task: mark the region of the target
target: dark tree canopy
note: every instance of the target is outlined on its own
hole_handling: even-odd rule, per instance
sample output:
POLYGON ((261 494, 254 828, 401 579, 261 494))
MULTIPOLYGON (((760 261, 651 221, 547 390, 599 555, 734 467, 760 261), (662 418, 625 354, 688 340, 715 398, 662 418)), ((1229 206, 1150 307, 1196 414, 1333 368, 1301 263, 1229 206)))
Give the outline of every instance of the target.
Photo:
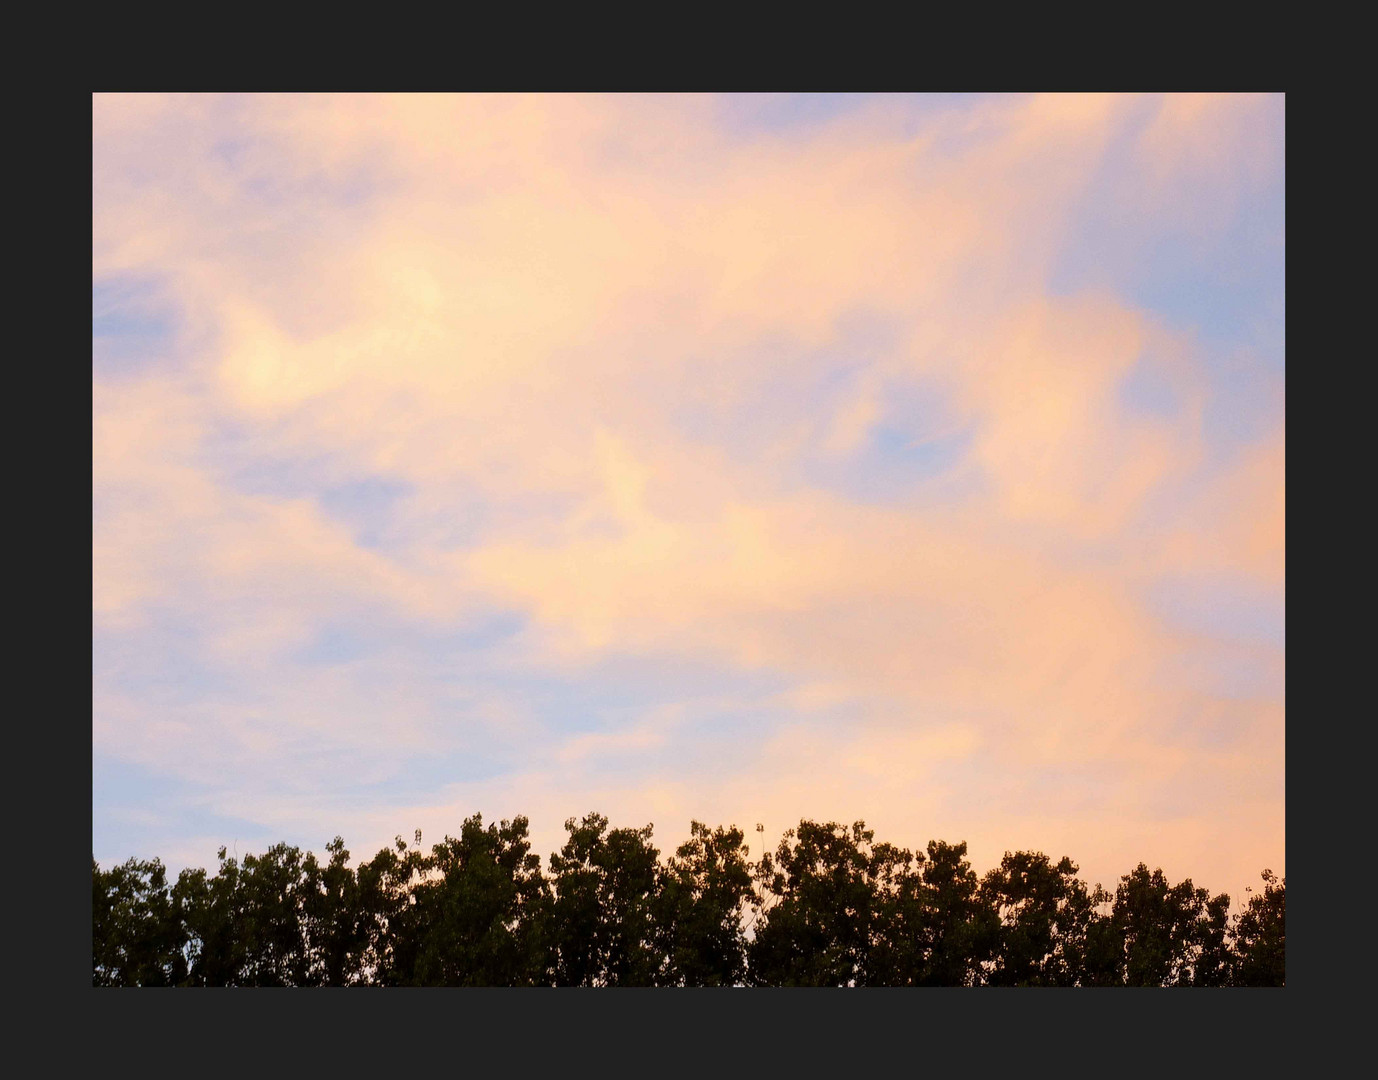
POLYGON ((901 857, 890 845, 873 846, 874 833, 857 821, 851 828, 833 823, 822 825, 806 820, 785 835, 774 856, 764 855, 759 870, 765 895, 749 955, 753 982, 758 985, 797 986, 848 986, 866 983, 875 923, 881 918, 883 890, 876 886, 892 861, 901 857))
POLYGON ((550 933, 556 986, 653 986, 661 966, 653 918, 653 903, 656 893, 658 851, 649 843, 653 827, 608 829, 608 818, 594 812, 581 821, 569 819, 565 825, 569 838, 561 851, 550 856, 551 882, 556 897, 551 908, 550 933))
POLYGON ((417 985, 475 986, 540 985, 547 975, 539 937, 544 921, 539 917, 549 902, 548 886, 539 870, 539 857, 530 852, 525 817, 483 828, 480 814, 465 821, 458 839, 446 836, 419 865, 419 880, 412 890, 414 899, 405 921, 416 937, 408 953, 414 959, 409 971, 397 973, 399 981, 417 985))
POLYGON ((1117 889, 1111 916, 1118 940, 1122 941, 1123 982, 1131 986, 1221 985, 1228 981, 1229 960, 1225 948, 1225 935, 1228 928, 1229 897, 1225 894, 1212 898, 1205 889, 1194 888, 1189 879, 1171 887, 1160 869, 1151 872, 1142 863, 1122 879, 1117 889))
POLYGON ((178 895, 168 888, 165 866, 157 859, 148 862, 133 859, 103 872, 93 859, 93 980, 96 985, 129 985, 162 986, 185 984, 188 980, 188 960, 185 949, 185 923, 178 895))
POLYGON ((1109 891, 1080 880, 1076 863, 1030 851, 1007 852, 998 866, 979 878, 967 859, 967 844, 932 841, 915 853, 881 841, 860 820, 849 826, 803 820, 770 852, 753 862, 741 829, 691 822, 689 839, 662 861, 650 826, 613 828, 605 816, 593 813, 566 822, 567 840, 543 868, 531 847, 526 817, 486 824, 477 813, 428 850, 402 840, 353 866, 340 836, 326 845, 327 860, 282 843, 240 860, 219 849, 216 871, 185 869, 171 882, 161 861, 131 859, 104 871, 93 859, 93 983, 102 986, 1217 986, 1285 985, 1285 881, 1263 870, 1263 886, 1232 919, 1229 899, 1139 864, 1109 891))
POLYGON ((661 985, 692 986, 730 986, 742 983, 746 977, 746 940, 742 918, 752 897, 752 867, 742 831, 736 827, 712 829, 694 820, 690 839, 680 846, 659 873, 653 914, 663 959, 660 981, 661 985))
POLYGON ((1265 884, 1263 892, 1252 895, 1233 929, 1234 984, 1244 986, 1279 986, 1284 984, 1285 956, 1285 879, 1280 879, 1266 868, 1261 875, 1265 884))
POLYGON ((986 982, 998 986, 1046 986, 1105 985, 1114 969, 1116 958, 1105 946, 1110 942, 1098 909, 1108 901, 1108 894, 1098 886, 1091 890, 1076 876, 1078 867, 1066 856, 1054 865, 1045 854, 1034 852, 1006 853, 999 867, 987 873, 981 884, 981 900, 999 916, 998 940, 986 982))

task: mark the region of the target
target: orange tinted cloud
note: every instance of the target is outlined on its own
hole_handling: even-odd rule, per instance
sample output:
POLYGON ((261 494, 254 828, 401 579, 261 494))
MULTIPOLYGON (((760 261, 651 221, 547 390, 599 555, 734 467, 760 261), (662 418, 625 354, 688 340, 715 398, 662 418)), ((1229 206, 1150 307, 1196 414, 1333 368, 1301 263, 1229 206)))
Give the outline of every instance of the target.
MULTIPOLYGON (((1221 466, 1202 433, 1211 376, 1192 334, 1115 289, 1058 290, 1054 269, 1109 157, 1127 154, 1143 177, 1113 191, 1125 212, 1191 231, 1204 204, 1164 197, 1208 176, 1213 206, 1237 207, 1267 168, 1230 164, 1230 152, 1268 144, 1271 98, 996 97, 913 124, 890 98, 804 132, 745 139, 722 130, 712 98, 483 96, 99 97, 95 98, 95 274, 157 277, 183 312, 178 373, 96 382, 93 588, 98 622, 131 635, 166 604, 208 614, 207 656, 258 675, 286 730, 332 739, 301 693, 312 679, 289 658, 344 613, 372 604, 399 620, 445 628, 492 609, 527 619, 504 676, 570 675, 619 657, 716 665, 725 682, 758 671, 787 685, 764 713, 732 700, 752 750, 677 773, 651 761, 695 732, 693 702, 658 702, 611 731, 508 729, 510 772, 409 803, 428 822, 467 799, 525 796, 570 813, 608 803, 701 815, 870 814, 926 841, 925 822, 995 837, 1003 820, 1028 843, 1110 854, 1163 830, 1206 861, 1217 825, 1281 869, 1280 795, 1249 817, 1202 791, 1193 762, 1281 777, 1281 698, 1225 703, 1211 673, 1184 674, 1179 660, 1192 638, 1148 602, 1159 577, 1243 574, 1280 590, 1283 559, 1283 429, 1221 466), (232 427, 260 460, 342 484, 385 479, 401 488, 390 546, 363 543, 314 490, 248 490, 216 441, 232 427), (1084 805, 988 813, 963 770, 985 770, 1016 791, 1063 765, 1097 778, 1084 805), (961 435, 954 459, 876 499, 848 479, 927 444, 961 435), (1152 413, 1126 403, 1125 381, 1147 364, 1172 393, 1176 407, 1152 413), (1199 732, 1233 727, 1257 738, 1226 753, 1202 748, 1199 732), (598 766, 615 758, 631 771, 615 784, 598 766)), ((431 737, 382 706, 340 722, 359 747, 431 737)), ((477 692, 462 723, 504 737, 501 710, 477 692)), ((97 725, 110 746, 137 722, 127 701, 97 725)), ((398 702, 436 697, 397 666, 398 702)), ((146 738, 146 762, 175 772, 180 760, 146 738)), ((237 813, 259 797, 228 791, 222 806, 237 813)), ((350 710, 338 681, 319 691, 350 710)))

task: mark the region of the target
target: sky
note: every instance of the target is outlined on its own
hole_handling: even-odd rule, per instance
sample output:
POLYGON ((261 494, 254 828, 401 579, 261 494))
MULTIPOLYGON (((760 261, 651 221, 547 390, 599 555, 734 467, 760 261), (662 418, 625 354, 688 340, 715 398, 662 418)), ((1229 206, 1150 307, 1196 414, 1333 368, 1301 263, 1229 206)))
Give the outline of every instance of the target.
POLYGON ((742 826, 758 851, 802 818, 866 823, 897 845, 966 841, 978 871, 1013 849, 1072 856, 1088 881, 1112 884, 1141 861, 1235 897, 1284 860, 1284 100, 1281 95, 435 95, 99 95, 93 98, 93 855, 104 865, 136 856, 192 867, 283 841, 319 852, 338 833, 357 859, 420 827, 429 846, 477 811, 490 821, 525 813, 542 859, 562 844, 564 820, 597 810, 619 825, 651 824, 664 852, 688 838, 690 820, 742 826))

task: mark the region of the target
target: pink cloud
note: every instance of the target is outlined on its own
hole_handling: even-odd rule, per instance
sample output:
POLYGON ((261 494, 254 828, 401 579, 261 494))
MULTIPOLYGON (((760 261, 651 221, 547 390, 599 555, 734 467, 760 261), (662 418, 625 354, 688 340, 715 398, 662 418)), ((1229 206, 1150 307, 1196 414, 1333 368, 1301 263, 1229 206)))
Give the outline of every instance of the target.
MULTIPOLYGON (((585 764, 668 746, 662 715, 612 733, 572 735, 503 780, 456 788, 454 801, 410 807, 427 830, 462 808, 567 815, 588 809, 708 817, 868 816, 912 846, 938 834, 982 847, 1033 845, 1107 866, 1157 853, 1202 878, 1282 866, 1281 798, 1220 800, 1200 785, 1206 764, 1222 782, 1283 772, 1281 700, 1225 701, 1203 675, 1162 680, 1185 641, 1145 600, 1156 575, 1241 573, 1280 590, 1284 555, 1283 429, 1212 474, 1200 437, 1207 378, 1192 342, 1122 295, 1052 291, 1053 266, 1089 187, 1123 136, 1147 178, 1120 196, 1166 223, 1176 219, 1171 193, 1206 176, 1228 203, 1259 174, 1231 156, 1268 143, 1270 98, 1149 99, 1074 95, 996 99, 906 134, 887 100, 799 137, 728 139, 703 98, 271 96, 240 98, 96 97, 94 272, 158 275, 199 330, 180 375, 96 388, 93 583, 97 620, 131 633, 154 603, 240 609, 207 635, 217 659, 267 672, 345 605, 367 602, 436 626, 492 606, 528 616, 520 662, 532 678, 617 655, 697 658, 730 671, 770 670, 793 687, 795 716, 748 759, 711 775, 647 774, 614 787, 585 764), (245 493, 215 461, 208 434, 225 421, 244 427, 267 459, 328 461, 341 475, 394 477, 415 491, 406 512, 458 517, 457 488, 498 509, 465 544, 441 543, 414 521, 407 555, 364 548, 311 498, 245 493), (971 433, 954 470, 970 481, 956 496, 923 486, 881 504, 806 482, 808 455, 844 462, 864 452, 906 391, 942 401, 934 427, 971 433), (1085 806, 988 810, 946 779, 947 767, 987 768, 1014 789, 1061 763, 1091 770, 1105 787, 1085 806), (1154 363, 1184 404, 1170 415, 1142 415, 1123 404, 1121 385, 1139 363, 1154 363), (1258 736, 1253 746, 1214 753, 1159 718, 1213 716, 1258 736), (864 362, 841 354, 842 326, 862 314, 893 332, 864 362), (853 721, 820 728, 815 705, 853 702, 853 721), (771 415, 768 440, 732 426, 753 410, 771 415), (706 435, 683 422, 686 407, 719 421, 706 435)), ((96 722, 100 741, 140 728, 129 703, 96 722)), ((319 722, 287 685, 271 691, 303 733, 319 722)), ((140 735, 149 761, 176 771, 181 751, 140 735)), ((374 713, 348 737, 372 746, 391 731, 374 713)), ((360 811, 360 828, 388 834, 412 825, 360 811)), ((277 821, 314 820, 309 807, 283 805, 277 821)))

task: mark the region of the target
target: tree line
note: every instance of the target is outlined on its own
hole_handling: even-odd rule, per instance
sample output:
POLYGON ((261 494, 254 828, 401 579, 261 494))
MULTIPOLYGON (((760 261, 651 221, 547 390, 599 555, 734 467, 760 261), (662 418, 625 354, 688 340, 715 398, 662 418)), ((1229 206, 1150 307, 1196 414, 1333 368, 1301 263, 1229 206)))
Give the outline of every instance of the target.
POLYGON ((595 813, 565 822, 568 838, 544 871, 530 847, 526 817, 485 825, 477 813, 428 851, 401 838, 354 868, 339 836, 327 846, 327 861, 283 843, 240 860, 219 849, 216 873, 186 868, 171 882, 161 861, 133 859, 104 871, 93 858, 93 982, 103 986, 1274 986, 1284 985, 1285 880, 1263 870, 1263 888, 1232 918, 1229 899, 1140 865, 1120 879, 1113 894, 1079 880, 1077 864, 1035 852, 1007 852, 998 867, 979 877, 966 859, 966 844, 935 841, 914 852, 875 840, 862 821, 850 826, 804 820, 783 837, 776 851, 753 861, 742 830, 692 823, 690 838, 662 861, 650 828, 610 828, 607 817, 595 813))

